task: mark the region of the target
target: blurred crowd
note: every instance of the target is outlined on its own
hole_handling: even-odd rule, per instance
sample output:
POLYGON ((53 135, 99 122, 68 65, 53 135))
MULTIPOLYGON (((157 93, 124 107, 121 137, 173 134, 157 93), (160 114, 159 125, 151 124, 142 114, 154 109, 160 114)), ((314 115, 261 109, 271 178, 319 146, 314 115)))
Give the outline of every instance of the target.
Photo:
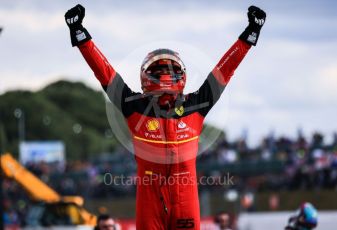
MULTIPOLYGON (((248 146, 244 138, 230 142, 225 136, 219 140, 209 149, 197 158, 198 176, 204 176, 220 178, 229 174, 233 175, 233 184, 222 185, 215 184, 198 186, 200 190, 215 190, 224 191, 234 188, 238 190, 271 191, 305 189, 337 189, 337 133, 333 137, 331 142, 326 142, 323 135, 316 133, 309 139, 300 134, 296 138, 282 137, 275 138, 272 134, 264 138, 260 145, 253 148, 248 146)), ((49 164, 42 162, 29 164, 25 167, 62 195, 80 195, 87 199, 135 196, 135 184, 119 185, 107 184, 107 178, 111 183, 111 177, 124 175, 126 177, 136 177, 136 165, 133 154, 122 148, 112 153, 102 154, 89 161, 76 161, 64 163, 49 164), (109 178, 105 177, 108 172, 109 178)), ((5 215, 5 223, 15 223, 21 220, 27 208, 27 193, 16 183, 7 179, 3 181, 5 215)))
POLYGON ((337 134, 334 134, 331 143, 326 143, 322 134, 318 133, 314 133, 310 139, 304 137, 300 132, 296 138, 283 137, 275 138, 271 135, 264 138, 260 145, 254 148, 249 148, 244 138, 233 142, 228 142, 225 138, 217 143, 214 148, 201 155, 198 160, 199 166, 207 166, 205 167, 200 167, 199 173, 206 173, 212 176, 230 172, 234 175, 235 181, 235 186, 245 189, 262 190, 279 190, 308 189, 330 189, 337 188, 337 134))

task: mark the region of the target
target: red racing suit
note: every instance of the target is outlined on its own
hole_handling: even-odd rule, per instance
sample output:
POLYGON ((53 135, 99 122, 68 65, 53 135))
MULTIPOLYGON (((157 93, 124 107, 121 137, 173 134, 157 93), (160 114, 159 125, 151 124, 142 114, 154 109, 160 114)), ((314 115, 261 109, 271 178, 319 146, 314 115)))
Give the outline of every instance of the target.
POLYGON ((238 39, 231 48, 226 52, 201 86, 198 91, 184 95, 180 95, 172 108, 159 108, 157 102, 158 98, 134 92, 126 85, 121 77, 113 68, 91 40, 79 45, 80 51, 113 103, 123 115, 127 123, 132 139, 137 165, 136 225, 138 230, 181 229, 200 229, 200 217, 196 170, 196 160, 199 136, 202 130, 203 122, 206 115, 219 98, 234 72, 250 48, 250 45, 238 39))

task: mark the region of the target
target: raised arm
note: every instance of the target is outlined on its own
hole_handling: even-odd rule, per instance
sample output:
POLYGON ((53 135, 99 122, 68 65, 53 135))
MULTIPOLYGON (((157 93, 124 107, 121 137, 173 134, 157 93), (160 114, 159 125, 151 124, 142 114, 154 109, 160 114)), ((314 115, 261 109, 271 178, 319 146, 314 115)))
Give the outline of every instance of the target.
POLYGON ((226 53, 225 53, 217 64, 212 71, 210 75, 212 75, 217 81, 219 85, 225 86, 227 85, 234 73, 234 72, 241 62, 249 50, 251 46, 251 45, 239 39, 238 39, 226 53))
POLYGON ((254 6, 249 7, 247 15, 248 15, 249 25, 239 37, 239 38, 232 46, 222 57, 197 92, 188 95, 193 105, 199 105, 199 111, 204 117, 220 97, 224 89, 229 82, 235 71, 251 47, 256 45, 259 35, 261 29, 265 21, 266 16, 265 12, 254 6))
POLYGON ((116 75, 116 72, 105 57, 99 50, 91 39, 91 37, 87 30, 83 27, 82 22, 85 15, 85 8, 79 4, 67 11, 65 15, 65 19, 70 31, 71 40, 72 46, 77 46, 88 64, 103 87, 105 90, 116 75))
POLYGON ((103 87, 105 89, 106 89, 108 85, 112 82, 117 73, 116 72, 105 57, 95 45, 93 41, 90 40, 78 46, 78 47, 84 58, 88 64, 103 87))
POLYGON ((266 16, 265 12, 258 8, 254 6, 250 6, 247 13, 249 24, 242 34, 239 36, 239 40, 228 50, 220 60, 213 70, 212 73, 219 83, 224 86, 228 83, 230 79, 233 75, 235 70, 241 62, 251 46, 251 45, 256 46, 260 31, 265 21, 266 16))
POLYGON ((109 98, 125 116, 129 116, 133 112, 133 107, 129 101, 128 103, 126 99, 137 94, 130 89, 124 82, 120 75, 113 68, 105 57, 95 45, 91 38, 91 37, 87 30, 82 26, 82 22, 85 15, 85 9, 82 5, 77 5, 66 12, 65 16, 65 20, 70 30, 70 33, 72 46, 77 46, 86 61, 92 70, 106 92, 109 98))

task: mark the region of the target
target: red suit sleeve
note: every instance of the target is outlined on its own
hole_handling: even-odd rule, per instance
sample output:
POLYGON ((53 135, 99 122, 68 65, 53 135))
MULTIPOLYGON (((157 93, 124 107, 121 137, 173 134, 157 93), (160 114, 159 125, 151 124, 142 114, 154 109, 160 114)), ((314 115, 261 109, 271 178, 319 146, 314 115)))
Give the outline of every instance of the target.
POLYGON ((136 98, 141 98, 140 93, 133 92, 127 85, 120 76, 109 63, 105 57, 95 45, 91 40, 90 40, 78 46, 81 53, 88 64, 101 84, 106 93, 110 100, 117 108, 126 117, 130 116, 137 107, 142 106, 136 98), (134 100, 128 100, 128 98, 132 98, 133 96, 134 100))
POLYGON ((112 81, 116 75, 116 72, 105 57, 95 45, 93 41, 91 40, 90 40, 80 45, 79 44, 79 49, 83 56, 86 61, 94 73, 96 77, 100 82, 103 87, 105 87, 109 85, 112 81))
POLYGON ((189 104, 198 107, 198 111, 202 116, 206 116, 207 114, 214 105, 217 102, 226 86, 230 80, 234 73, 234 72, 243 59, 247 53, 251 46, 243 41, 237 40, 230 49, 226 52, 201 86, 197 91, 188 95, 189 100, 189 104))
POLYGON ((247 53, 251 46, 245 42, 240 40, 237 40, 227 52, 226 52, 212 71, 213 76, 214 76, 219 83, 224 86, 229 82, 234 73, 234 72, 243 59, 247 53))

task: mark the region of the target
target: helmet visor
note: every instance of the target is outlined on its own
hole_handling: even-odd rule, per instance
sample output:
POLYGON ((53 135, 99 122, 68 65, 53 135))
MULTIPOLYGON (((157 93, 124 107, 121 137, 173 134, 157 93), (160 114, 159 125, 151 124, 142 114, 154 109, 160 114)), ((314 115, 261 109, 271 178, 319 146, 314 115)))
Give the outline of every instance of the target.
POLYGON ((181 80, 184 73, 184 71, 181 66, 180 64, 175 61, 168 59, 164 59, 162 60, 158 60, 151 64, 145 71, 147 75, 153 79, 158 80, 160 80, 161 76, 166 75, 170 75, 172 80, 175 81, 181 80))

